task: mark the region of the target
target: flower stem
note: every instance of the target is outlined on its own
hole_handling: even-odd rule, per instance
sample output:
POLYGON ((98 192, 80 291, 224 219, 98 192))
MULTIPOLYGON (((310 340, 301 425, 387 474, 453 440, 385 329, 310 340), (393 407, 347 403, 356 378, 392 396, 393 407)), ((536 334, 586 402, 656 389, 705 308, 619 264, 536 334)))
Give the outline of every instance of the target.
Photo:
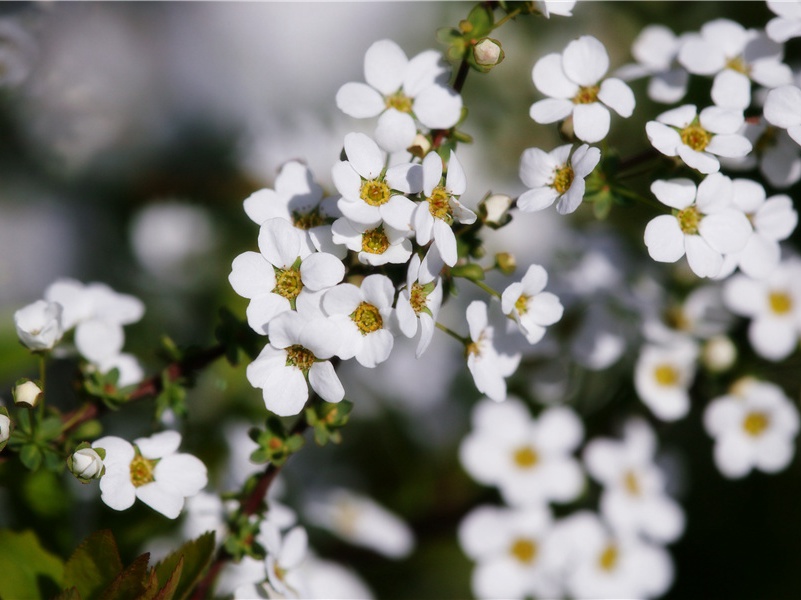
POLYGON ((493 31, 501 26, 511 19, 515 18, 517 16, 522 12, 522 8, 517 8, 509 13, 499 21, 493 25, 492 29, 493 31))
POLYGON ((498 291, 491 287, 486 284, 482 281, 470 279, 474 284, 492 296, 496 297, 501 300, 502 295, 498 291))
POLYGON ((446 326, 439 322, 435 322, 436 327, 452 337, 460 342, 466 346, 470 341, 465 337, 461 336, 446 326))

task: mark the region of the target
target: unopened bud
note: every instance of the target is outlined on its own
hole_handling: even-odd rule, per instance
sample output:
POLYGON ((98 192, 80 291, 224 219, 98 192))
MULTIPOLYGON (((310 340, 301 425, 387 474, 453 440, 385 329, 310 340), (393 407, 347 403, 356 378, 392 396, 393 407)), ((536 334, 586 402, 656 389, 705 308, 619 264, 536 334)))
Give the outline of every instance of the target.
POLYGON ((13 396, 15 404, 19 406, 26 406, 32 408, 38 404, 42 394, 42 390, 37 384, 30 380, 25 379, 18 381, 13 391, 13 396))
POLYGON ((11 421, 8 415, 0 413, 0 450, 4 447, 10 436, 11 421))
POLYGON ((732 367, 737 357, 737 351, 736 347, 730 338, 723 335, 711 337, 703 347, 701 356, 703 363, 708 370, 712 372, 722 372, 726 371, 732 367))
POLYGON ((431 150, 431 142, 425 135, 418 133, 410 146, 407 150, 415 157, 422 158, 431 150))
POLYGON ((500 63, 504 58, 504 53, 499 41, 489 38, 484 38, 474 45, 473 49, 475 61, 479 66, 486 67, 493 67, 500 63))
POLYGON ((503 194, 490 194, 483 199, 478 207, 484 223, 489 226, 495 228, 505 225, 511 219, 508 212, 513 200, 510 196, 503 194))
POLYGON ((92 479, 98 479, 103 475, 104 471, 103 459, 98 451, 90 447, 84 447, 74 452, 68 460, 68 468, 78 479, 85 483, 92 479))
POLYGON ((516 260, 513 254, 507 252, 497 253, 495 259, 498 270, 505 275, 512 275, 516 269, 516 260))

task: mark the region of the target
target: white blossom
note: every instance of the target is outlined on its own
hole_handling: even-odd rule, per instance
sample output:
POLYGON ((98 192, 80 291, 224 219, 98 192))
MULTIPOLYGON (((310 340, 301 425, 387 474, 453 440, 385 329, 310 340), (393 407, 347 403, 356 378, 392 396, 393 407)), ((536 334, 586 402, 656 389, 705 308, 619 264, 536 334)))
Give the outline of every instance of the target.
POLYGON ((420 357, 429 345, 433 336, 436 320, 442 301, 443 290, 440 278, 426 273, 426 269, 422 268, 422 261, 416 253, 411 258, 407 272, 406 286, 399 292, 396 304, 396 313, 401 334, 412 339, 419 332, 419 339, 416 351, 416 358, 420 357))
POLYGON ((45 300, 39 300, 18 310, 14 314, 14 321, 17 334, 22 344, 31 350, 35 351, 50 350, 59 342, 63 335, 64 331, 62 324, 62 306, 55 302, 49 302, 45 300))
POLYGON ((637 62, 620 68, 613 73, 625 81, 637 79, 647 76, 651 77, 648 83, 647 92, 649 98, 657 102, 672 104, 682 99, 687 91, 689 73, 675 61, 682 43, 682 37, 677 36, 668 28, 662 25, 651 25, 644 28, 633 42, 631 52, 637 62))
POLYGON ((527 149, 521 156, 519 175, 523 183, 530 189, 519 196, 517 205, 523 213, 541 210, 557 202, 557 210, 561 215, 575 212, 583 199, 586 184, 585 179, 599 163, 601 155, 599 149, 584 144, 573 150, 572 143, 559 147, 548 153, 536 148, 527 149))
POLYGON ((487 306, 484 302, 476 300, 469 305, 466 311, 466 317, 469 329, 471 342, 467 347, 467 365, 473 377, 477 389, 495 401, 503 401, 506 396, 506 378, 512 375, 516 370, 521 358, 521 353, 508 354, 498 350, 494 344, 494 328, 488 325, 487 306))
POLYGON ((782 129, 786 129, 790 137, 801 146, 801 89, 793 85, 785 85, 771 90, 767 96, 764 107, 764 118, 771 124, 782 129))
POLYGON ((547 271, 539 265, 530 265, 521 281, 510 284, 502 293, 501 304, 503 312, 515 320, 529 343, 534 344, 541 340, 545 333, 545 327, 554 324, 561 319, 564 309, 557 296, 550 292, 544 292, 548 279, 547 271))
POLYGON ((801 2, 798 0, 767 0, 767 5, 769 9, 777 15, 766 24, 766 31, 769 37, 775 41, 781 43, 795 37, 801 36, 801 2))
POLYGON ((690 410, 689 388, 695 376, 698 349, 689 339, 681 343, 676 342, 669 346, 647 344, 641 348, 635 368, 634 377, 635 389, 642 402, 647 405, 656 417, 664 421, 673 421, 683 418, 690 410))

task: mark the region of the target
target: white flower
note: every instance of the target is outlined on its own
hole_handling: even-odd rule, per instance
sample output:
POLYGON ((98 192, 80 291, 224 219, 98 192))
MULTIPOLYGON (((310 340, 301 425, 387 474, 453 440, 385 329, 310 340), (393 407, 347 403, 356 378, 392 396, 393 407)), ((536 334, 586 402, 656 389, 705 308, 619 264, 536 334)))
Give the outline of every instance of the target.
POLYGON ((15 405, 31 408, 37 407, 43 395, 42 389, 34 382, 30 380, 25 380, 24 382, 16 384, 12 392, 15 405))
POLYGON ((786 131, 768 124, 763 116, 755 121, 750 119, 745 123, 741 132, 752 143, 753 151, 744 157, 736 158, 721 159, 721 163, 724 167, 734 170, 750 170, 757 166, 770 185, 776 188, 786 188, 801 180, 801 149, 797 143, 791 139, 786 131))
POLYGON ((399 517, 370 498, 342 488, 338 488, 320 495, 315 493, 315 499, 306 504, 304 512, 309 522, 330 531, 349 543, 370 549, 391 559, 403 559, 411 553, 415 545, 414 534, 407 524, 399 517))
POLYGON ((662 203, 675 209, 674 214, 655 217, 647 224, 644 234, 644 240, 650 256, 658 262, 676 262, 686 253, 689 266, 698 277, 713 277, 719 274, 723 265, 723 254, 739 251, 745 246, 752 229, 743 212, 734 206, 732 182, 728 177, 715 173, 705 178, 698 186, 688 179, 656 180, 650 189, 662 203))
POLYGON ((557 200, 557 211, 561 214, 567 214, 575 211, 583 199, 586 184, 584 180, 600 162, 600 150, 585 144, 575 149, 571 157, 572 143, 559 147, 547 153, 537 148, 526 149, 521 157, 519 172, 520 179, 529 189, 518 197, 517 205, 523 213, 541 210, 550 206, 557 200))
POLYGON ((461 116, 462 104, 461 96, 445 85, 449 77, 449 69, 443 62, 440 54, 432 50, 426 51, 409 60, 401 48, 392 40, 381 40, 372 44, 365 55, 364 68, 366 84, 351 82, 342 86, 336 94, 337 106, 348 115, 357 118, 368 118, 380 115, 375 136, 380 145, 389 152, 398 152, 411 146, 417 133, 416 120, 429 129, 448 129, 455 126, 461 116))
POLYGON ((769 21, 766 26, 766 31, 769 37, 775 41, 782 43, 792 38, 801 36, 801 3, 797 0, 767 0, 767 7, 778 16, 769 21))
POLYGON ((545 333, 545 326, 554 324, 561 319, 564 309, 557 296, 549 292, 543 291, 547 283, 548 275, 544 268, 539 265, 530 265, 521 281, 510 284, 504 291, 501 298, 502 311, 516 321, 529 343, 534 344, 541 340, 545 333))
POLYGON ((359 287, 349 283, 337 285, 326 292, 322 300, 322 308, 329 317, 340 326, 342 339, 337 355, 346 360, 354 357, 362 366, 372 368, 388 359, 394 344, 394 336, 389 328, 395 291, 391 280, 384 275, 375 274, 365 277, 359 287))
POLYGON ((781 45, 771 40, 763 33, 754 29, 746 29, 736 22, 726 19, 716 19, 703 25, 699 34, 686 34, 679 51, 678 60, 690 73, 705 75, 715 75, 711 95, 716 105, 744 111, 751 103, 750 79, 768 88, 789 84, 792 80, 792 72, 788 66, 782 63, 783 49, 781 45))
POLYGON ((552 123, 566 118, 572 115, 575 135, 584 142, 593 143, 604 139, 609 131, 610 117, 608 107, 624 117, 630 117, 635 106, 635 98, 630 88, 618 78, 609 78, 602 80, 609 67, 609 57, 603 44, 592 36, 583 36, 569 43, 562 54, 553 53, 540 58, 535 65, 532 74, 534 83, 538 90, 549 97, 532 105, 530 111, 531 118, 537 123, 552 123))
POLYGON ((300 573, 304 583, 306 597, 310 599, 330 600, 335 599, 348 599, 371 600, 374 596, 363 580, 351 569, 335 562, 321 559, 309 554, 299 567, 300 573))
POLYGON ((653 431, 643 419, 633 419, 626 423, 623 441, 604 438, 597 438, 590 441, 585 448, 583 458, 589 474, 605 487, 599 503, 601 513, 617 533, 624 536, 641 534, 658 543, 669 543, 674 541, 682 534, 684 527, 684 514, 679 504, 665 494, 665 478, 663 472, 655 465, 656 437, 653 431))
POLYGON ((801 146, 801 89, 792 85, 786 85, 771 90, 766 99, 763 111, 765 119, 773 125, 782 129, 786 129, 790 137, 801 146))
POLYGON ((561 589, 556 574, 549 563, 548 548, 548 539, 552 526, 552 518, 549 510, 543 504, 514 509, 488 506, 480 506, 468 514, 459 525, 458 534, 460 546, 469 557, 478 563, 471 577, 471 584, 474 595, 478 598, 492 598, 521 599, 530 597, 543 598, 559 597, 561 589))
POLYGON ((420 357, 429 345, 433 336, 436 320, 442 301, 443 292, 440 278, 427 274, 418 255, 414 254, 411 259, 408 267, 406 285, 399 293, 396 305, 396 313, 400 330, 406 337, 413 338, 420 331, 419 341, 416 350, 416 358, 420 357))
POLYGON ((635 388, 642 402, 648 406, 656 417, 664 421, 675 421, 685 416, 689 412, 690 402, 688 390, 695 376, 697 353, 697 349, 694 343, 688 340, 683 343, 675 343, 670 346, 661 346, 648 344, 642 347, 635 368, 634 378, 635 388))
POLYGON ((165 431, 146 438, 135 439, 133 445, 125 440, 115 436, 108 436, 98 439, 92 444, 92 448, 103 448, 106 453, 104 463, 106 470, 100 480, 101 500, 111 508, 120 511, 132 506, 136 498, 171 519, 177 518, 184 505, 185 498, 197 494, 207 483, 207 472, 203 462, 191 455, 177 452, 182 437, 176 431, 165 431))
POLYGON ((358 259, 361 263, 376 266, 387 264, 404 264, 409 260, 412 254, 412 243, 407 237, 407 232, 397 230, 386 224, 381 224, 374 227, 367 225, 360 225, 342 216, 332 224, 332 234, 334 242, 346 245, 348 249, 358 253, 358 259))
POLYGON ((344 265, 336 256, 323 252, 309 252, 304 246, 302 233, 288 221, 281 218, 271 218, 261 225, 258 239, 259 253, 249 251, 239 255, 233 261, 229 281, 236 293, 250 300, 246 313, 250 327, 260 334, 265 334, 272 319, 277 315, 310 301, 309 295, 331 287, 341 281, 345 273, 344 265))
POLYGON ((518 400, 510 398, 500 404, 486 399, 476 406, 472 416, 473 430, 462 442, 459 453, 461 462, 466 471, 480 483, 498 486, 506 502, 515 506, 534 505, 547 501, 568 502, 576 498, 581 491, 584 483, 583 475, 577 460, 570 455, 583 440, 583 424, 570 409, 563 407, 547 408, 536 420, 532 419, 527 408, 518 400))
POLYGON ((714 173, 720 170, 720 163, 717 156, 738 158, 747 155, 752 149, 751 143, 739 131, 744 121, 741 111, 716 106, 706 107, 698 115, 696 105, 685 105, 660 114, 655 121, 649 121, 646 125, 646 132, 649 140, 656 149, 667 156, 678 156, 689 166, 705 174, 714 173))
POLYGON ((552 553, 559 552, 563 558, 563 571, 567 578, 566 585, 569 598, 651 598, 660 596, 666 592, 673 580, 673 566, 669 555, 662 547, 642 541, 635 537, 618 537, 607 529, 596 514, 584 512, 573 514, 555 525, 551 540, 552 553))
POLYGON ((746 215, 753 227, 753 232, 748 238, 746 245, 739 251, 725 255, 723 266, 718 278, 726 277, 739 267, 742 272, 754 278, 762 278, 768 276, 779 263, 781 253, 779 242, 788 238, 797 225, 798 217, 790 197, 786 195, 777 195, 767 199, 765 189, 757 182, 746 179, 734 179, 733 184, 733 204, 746 215))
POLYGON ((74 475, 80 479, 85 480, 100 478, 103 472, 104 465, 103 460, 97 452, 91 448, 83 448, 73 453, 71 457, 71 470, 74 475))
POLYGON ((244 209, 249 218, 259 225, 272 218, 281 218, 290 222, 298 229, 303 231, 301 254, 306 255, 316 251, 327 252, 343 259, 348 250, 332 243, 331 237, 331 222, 342 215, 337 207, 337 197, 323 197, 323 190, 314 180, 311 172, 307 166, 297 161, 291 161, 284 164, 275 180, 275 189, 264 188, 251 194, 244 202, 244 209))
POLYGON ((731 393, 713 400, 706 409, 704 415, 704 424, 708 433, 715 438, 714 459, 718 468, 726 477, 735 478, 745 477, 753 468, 769 473, 781 471, 789 465, 795 453, 794 440, 799 430, 799 414, 793 403, 778 386, 769 382, 753 380, 742 380, 733 386, 731 393))
POLYGON ((576 4, 577 0, 534 0, 534 5, 536 8, 544 17, 549 18, 551 14, 563 16, 572 16, 572 11, 576 4))
POLYGON ((329 359, 337 352, 341 343, 339 326, 323 316, 305 314, 300 312, 288 311, 280 314, 271 320, 267 331, 270 342, 247 368, 246 375, 252 386, 262 389, 266 408, 279 416, 297 415, 303 408, 309 396, 308 385, 326 402, 340 402, 344 396, 344 390, 329 359))
POLYGON ((444 186, 442 182, 443 164, 439 155, 435 152, 430 152, 423 160, 423 193, 425 198, 415 209, 413 220, 417 243, 423 246, 433 240, 445 264, 452 267, 458 259, 456 239, 451 227, 454 223, 471 224, 475 222, 477 217, 474 212, 461 205, 457 198, 463 194, 467 184, 465 172, 457 158, 455 152, 451 150, 444 186))
POLYGON ((45 300, 39 300, 18 310, 14 314, 14 321, 17 334, 21 342, 32 351, 51 350, 60 340, 64 331, 62 324, 62 306, 55 302, 49 302, 45 300))
POLYGON ((736 274, 727 281, 723 289, 725 305, 733 312, 751 319, 748 331, 748 338, 755 352, 764 358, 774 361, 783 360, 796 350, 801 332, 801 262, 797 259, 790 259, 779 264, 767 278, 754 279, 742 274, 736 274))
POLYGON ((280 532, 272 523, 266 523, 263 528, 263 538, 267 555, 266 560, 268 583, 282 598, 305 598, 305 586, 299 568, 305 559, 308 548, 308 537, 305 529, 299 526, 294 527, 283 537, 280 532))
POLYGON ((632 80, 651 75, 647 90, 648 97, 657 102, 672 104, 682 99, 686 93, 689 77, 687 71, 675 62, 683 37, 678 37, 667 27, 660 25, 651 25, 644 28, 633 42, 631 52, 637 63, 625 65, 613 73, 625 81, 632 80))
POLYGON ((487 306, 484 302, 476 300, 469 305, 466 311, 466 317, 472 342, 467 347, 467 365, 473 377, 477 389, 495 401, 503 401, 506 396, 506 378, 512 375, 516 370, 521 358, 521 353, 509 354, 499 352, 494 345, 494 328, 488 325, 487 306))
POLYGON ((332 176, 338 191, 342 196, 338 203, 338 207, 342 214, 355 223, 374 227, 380 224, 382 220, 392 227, 401 231, 410 231, 412 214, 416 206, 412 201, 403 194, 415 194, 423 190, 423 174, 421 165, 405 163, 387 168, 387 157, 374 141, 363 133, 349 133, 344 140, 344 149, 348 160, 339 162, 332 168, 332 176))

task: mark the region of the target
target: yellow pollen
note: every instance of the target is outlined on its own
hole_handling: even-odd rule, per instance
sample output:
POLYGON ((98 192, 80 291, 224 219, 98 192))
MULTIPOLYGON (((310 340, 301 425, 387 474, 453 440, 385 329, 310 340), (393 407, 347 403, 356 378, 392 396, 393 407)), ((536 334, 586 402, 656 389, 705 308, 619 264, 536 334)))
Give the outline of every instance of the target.
POLYGON ((130 477, 131 481, 136 488, 146 484, 154 481, 153 469, 154 469, 156 461, 146 459, 137 453, 137 454, 131 462, 130 465, 130 477))
POLYGON ((315 361, 316 358, 312 352, 304 347, 299 345, 293 345, 286 349, 287 353, 286 366, 293 366, 301 370, 304 374, 307 373, 315 361))
POLYGON ((523 538, 519 538, 514 541, 509 550, 510 554, 520 562, 526 564, 530 564, 534 562, 537 556, 538 551, 537 544, 532 540, 523 538))
POLYGON ((614 570, 618 562, 619 554, 617 547, 613 544, 608 544, 598 558, 598 564, 601 569, 606 571, 610 571, 614 570))
POLYGON ((410 294, 410 304, 415 313, 418 314, 426 307, 427 301, 427 294, 422 286, 416 281, 412 286, 410 294))
POLYGON ((404 113, 411 113, 413 103, 411 99, 399 91, 392 95, 387 97, 385 103, 387 108, 393 108, 404 113))
POLYGON ((471 355, 480 356, 481 352, 480 351, 480 346, 478 342, 472 342, 467 344, 465 350, 465 355, 467 356, 471 355))
POLYGON ((453 221, 450 204, 451 195, 441 186, 436 186, 427 200, 429 205, 429 210, 433 217, 440 219, 451 225, 453 221))
POLYGON ((539 457, 535 449, 528 445, 519 447, 515 450, 513 455, 515 464, 519 467, 525 469, 533 468, 539 461, 539 457))
POLYGON ((519 315, 524 315, 528 310, 528 301, 530 297, 522 293, 521 296, 517 300, 514 305, 515 309, 519 315))
POLYGON ((378 227, 378 228, 366 231, 362 235, 362 251, 372 254, 383 254, 390 246, 389 241, 381 226, 378 227))
POLYGON ((297 229, 307 230, 324 225, 326 222, 325 218, 321 213, 318 207, 307 213, 302 213, 298 211, 293 212, 292 215, 293 224, 297 229))
POLYGON ((291 301, 297 298, 303 287, 299 270, 295 268, 283 269, 275 268, 276 281, 276 285, 272 292, 282 296, 291 301))
POLYGON ((749 412, 746 416, 742 424, 743 429, 751 436, 756 437, 760 436, 768 427, 770 423, 767 415, 761 412, 749 412))
POLYGON ((640 495, 641 491, 641 487, 638 479, 636 475, 633 471, 629 470, 625 472, 623 484, 624 483, 625 490, 632 495, 636 496, 640 495))
POLYGON ((663 364, 656 367, 653 374, 656 381, 659 385, 667 387, 676 385, 679 382, 680 376, 679 372, 672 366, 667 364, 663 364))
POLYGON ((691 235, 698 235, 698 227, 702 217, 701 214, 695 206, 691 206, 679 211, 676 215, 681 230, 684 234, 691 235))
POLYGON ((728 60, 727 61, 725 67, 745 75, 749 75, 750 71, 750 67, 744 60, 742 56, 737 56, 728 60))
POLYGON ((600 86, 593 86, 581 87, 572 100, 574 104, 590 104, 598 101, 598 94, 600 90, 600 86))
POLYGON ((697 122, 694 122, 679 131, 682 143, 687 146, 696 151, 703 151, 707 146, 711 139, 711 134, 701 127, 697 122))
POLYGON ((350 315, 351 319, 355 322, 362 335, 366 335, 382 328, 383 324, 383 320, 377 307, 366 302, 361 302, 354 313, 350 315))
POLYGON ((362 184, 360 191, 360 198, 365 201, 368 205, 375 206, 379 206, 384 204, 389 201, 391 194, 390 189, 386 183, 380 180, 365 180, 362 184))
POLYGON ((562 167, 554 170, 553 182, 551 183, 551 187, 555 189, 560 194, 566 193, 570 188, 574 179, 574 172, 571 166, 565 165, 562 167))
POLYGON ((792 298, 784 292, 772 291, 769 295, 769 303, 771 311, 777 314, 785 314, 791 311, 793 306, 792 298))

